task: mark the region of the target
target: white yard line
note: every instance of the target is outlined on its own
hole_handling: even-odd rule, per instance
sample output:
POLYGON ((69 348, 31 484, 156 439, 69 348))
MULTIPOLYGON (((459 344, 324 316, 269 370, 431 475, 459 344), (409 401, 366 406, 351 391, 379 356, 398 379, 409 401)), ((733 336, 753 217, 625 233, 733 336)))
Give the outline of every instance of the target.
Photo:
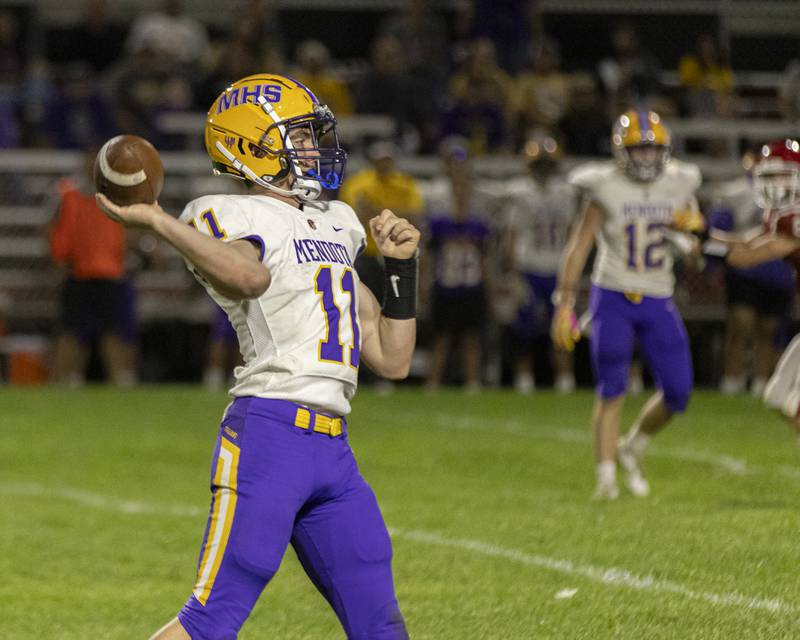
MULTIPOLYGON (((434 414, 419 415, 419 420, 423 423, 431 423, 440 428, 458 430, 471 430, 492 433, 502 432, 535 439, 542 439, 572 443, 590 446, 592 439, 588 430, 569 427, 544 427, 517 419, 501 420, 494 422, 470 416, 460 416, 456 418, 448 414, 434 414)), ((742 458, 694 449, 664 447, 656 444, 648 448, 647 455, 709 465, 720 471, 735 475, 778 475, 787 479, 800 482, 800 470, 787 465, 769 466, 753 464, 742 458)))
POLYGON ((427 544, 470 552, 491 557, 504 559, 522 565, 546 569, 574 577, 582 577, 599 583, 639 590, 676 594, 690 599, 703 601, 715 605, 733 606, 793 615, 798 611, 797 607, 778 599, 768 599, 750 596, 736 592, 728 593, 716 593, 704 591, 697 591, 672 581, 658 579, 650 575, 637 575, 619 567, 603 567, 586 564, 577 564, 572 561, 527 553, 471 539, 452 538, 435 533, 423 531, 408 531, 400 529, 391 529, 392 534, 398 538, 427 544))
POLYGON ((87 491, 70 488, 50 487, 36 483, 0 483, 0 493, 8 495, 27 496, 65 500, 97 509, 133 515, 153 515, 183 517, 196 517, 208 513, 208 509, 201 509, 197 507, 185 505, 162 505, 137 501, 122 500, 87 491))
MULTIPOLYGON (((520 565, 548 570, 575 577, 585 578, 598 583, 648 592, 669 593, 715 605, 738 607, 753 610, 762 610, 783 614, 797 614, 798 606, 780 600, 749 596, 738 592, 722 593, 695 590, 676 582, 658 579, 650 575, 638 575, 618 567, 604 567, 587 564, 579 564, 569 560, 533 554, 472 539, 453 538, 433 532, 392 528, 390 533, 397 538, 419 543, 455 549, 493 558, 500 558, 520 565)), ((34 483, 0 483, 0 494, 58 499, 77 503, 88 507, 130 515, 156 515, 198 518, 206 513, 206 509, 190 505, 163 505, 138 501, 121 500, 95 493, 66 487, 56 488, 34 483)))

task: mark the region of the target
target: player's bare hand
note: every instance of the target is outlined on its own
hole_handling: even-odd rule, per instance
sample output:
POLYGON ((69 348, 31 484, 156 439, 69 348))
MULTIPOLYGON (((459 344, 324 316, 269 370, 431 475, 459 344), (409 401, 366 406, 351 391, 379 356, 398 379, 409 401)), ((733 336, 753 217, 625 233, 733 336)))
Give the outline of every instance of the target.
POLYGON ((420 231, 406 220, 397 216, 390 210, 384 209, 380 214, 370 219, 369 224, 371 233, 381 254, 386 257, 405 259, 413 257, 416 252, 420 238, 420 231))
POLYGON ((146 228, 152 228, 155 220, 159 215, 164 215, 164 211, 157 203, 151 204, 136 204, 128 206, 121 206, 114 203, 101 193, 96 193, 96 201, 99 207, 110 219, 127 227, 146 228))

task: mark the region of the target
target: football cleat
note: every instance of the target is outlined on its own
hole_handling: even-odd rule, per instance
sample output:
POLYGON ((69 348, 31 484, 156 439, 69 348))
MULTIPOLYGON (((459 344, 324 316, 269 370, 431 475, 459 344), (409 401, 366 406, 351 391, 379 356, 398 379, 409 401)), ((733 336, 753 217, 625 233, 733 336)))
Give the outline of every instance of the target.
POLYGON ((617 461, 625 472, 624 483, 629 492, 636 497, 647 497, 650 492, 649 483, 643 475, 640 466, 640 459, 626 442, 622 441, 619 445, 617 453, 617 461))
POLYGON ((619 496, 619 491, 616 482, 598 482, 593 497, 593 501, 609 501, 616 500, 619 496))

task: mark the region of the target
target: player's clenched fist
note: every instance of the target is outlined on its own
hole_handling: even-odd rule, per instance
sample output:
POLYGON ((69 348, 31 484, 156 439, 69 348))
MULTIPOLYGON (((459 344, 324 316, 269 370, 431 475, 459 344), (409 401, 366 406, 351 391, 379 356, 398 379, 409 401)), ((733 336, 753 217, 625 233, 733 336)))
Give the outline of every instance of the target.
POLYGON ((404 259, 414 257, 420 238, 420 231, 405 219, 400 218, 388 209, 384 209, 379 215, 370 219, 369 224, 371 233, 381 254, 386 257, 404 259))

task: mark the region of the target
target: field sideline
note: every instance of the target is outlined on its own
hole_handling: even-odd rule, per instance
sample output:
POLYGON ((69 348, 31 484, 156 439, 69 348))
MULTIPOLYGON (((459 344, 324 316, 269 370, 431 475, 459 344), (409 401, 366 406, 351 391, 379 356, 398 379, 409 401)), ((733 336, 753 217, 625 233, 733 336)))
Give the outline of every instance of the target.
MULTIPOLYGON (((528 398, 501 391, 468 397, 454 390, 431 396, 409 387, 387 397, 360 391, 350 422, 350 437, 363 473, 375 489, 393 535, 398 596, 413 639, 733 639, 800 638, 800 590, 797 504, 800 497, 800 450, 786 425, 750 397, 724 398, 712 392, 697 392, 687 415, 679 418, 654 444, 645 461, 654 496, 641 502, 625 495, 615 504, 594 504, 590 498, 594 483, 588 422, 592 398, 587 390, 565 398, 544 391, 528 398)), ((80 391, 5 388, 0 393, 0 639, 145 638, 174 615, 190 592, 207 510, 209 464, 217 423, 228 398, 194 387, 158 386, 123 392, 97 386, 80 391)), ((291 640, 343 638, 336 619, 303 573, 291 551, 239 636, 244 639, 275 638, 291 640)), ((629 422, 646 397, 630 398, 624 412, 629 422)))

